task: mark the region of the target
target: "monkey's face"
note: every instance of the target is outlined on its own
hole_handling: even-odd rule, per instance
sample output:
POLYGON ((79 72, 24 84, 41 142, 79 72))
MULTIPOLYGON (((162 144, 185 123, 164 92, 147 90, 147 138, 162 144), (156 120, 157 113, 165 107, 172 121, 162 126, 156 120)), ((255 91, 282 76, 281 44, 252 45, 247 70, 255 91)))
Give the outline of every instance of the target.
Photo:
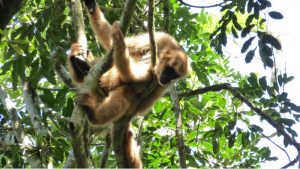
POLYGON ((171 49, 173 50, 170 49, 163 51, 160 53, 159 60, 158 64, 156 68, 156 73, 158 80, 161 85, 166 85, 173 81, 185 76, 187 74, 188 70, 187 56, 186 55, 181 49, 175 49, 177 50, 171 49))

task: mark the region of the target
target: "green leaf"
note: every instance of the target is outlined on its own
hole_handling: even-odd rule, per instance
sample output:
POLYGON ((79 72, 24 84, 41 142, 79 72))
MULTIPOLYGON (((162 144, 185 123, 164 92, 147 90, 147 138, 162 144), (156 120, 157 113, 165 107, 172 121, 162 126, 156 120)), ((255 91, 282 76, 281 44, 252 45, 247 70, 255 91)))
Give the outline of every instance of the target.
POLYGON ((296 131, 290 128, 286 128, 286 129, 293 137, 297 137, 298 135, 296 131))
POLYGON ((249 133, 247 132, 243 133, 242 134, 242 146, 244 147, 248 147, 250 143, 249 137, 249 133))
POLYGON ((260 11, 260 7, 258 3, 256 1, 254 4, 254 14, 256 19, 259 19, 260 14, 259 16, 260 11))
POLYGON ((242 47, 241 52, 242 53, 243 53, 248 50, 248 49, 250 46, 252 42, 255 37, 253 37, 255 36, 251 37, 246 41, 245 42, 242 47))
POLYGON ((231 148, 233 147, 236 140, 236 133, 232 134, 228 139, 228 147, 231 148))
POLYGON ((18 63, 16 59, 13 61, 13 69, 11 74, 12 78, 12 83, 14 91, 15 90, 17 89, 18 81, 18 76, 19 78, 18 73, 18 63))
POLYGON ((13 61, 11 60, 9 61, 8 61, 2 65, 1 70, 2 70, 0 74, 0 76, 5 74, 10 70, 13 63, 13 61))
POLYGON ((233 34, 234 38, 238 38, 238 36, 237 32, 233 26, 231 28, 232 36, 233 34))
POLYGON ((271 11, 270 13, 269 11, 269 16, 274 19, 283 19, 283 15, 279 12, 275 11, 271 11))
POLYGON ((248 16, 246 20, 245 25, 250 25, 252 22, 255 16, 256 15, 252 14, 248 16))
POLYGON ((278 39, 277 39, 271 35, 269 34, 264 34, 263 38, 264 42, 265 42, 272 45, 272 46, 278 50, 280 50, 282 48, 281 44, 278 39))
POLYGON ((237 22, 237 17, 234 15, 233 14, 232 21, 232 22, 234 26, 237 30, 242 30, 242 29, 241 25, 237 22))
POLYGON ((280 102, 283 102, 287 100, 288 93, 284 92, 280 94, 278 98, 279 103, 280 102))
POLYGON ((250 63, 252 60, 255 54, 255 51, 256 49, 249 51, 246 56, 245 59, 245 61, 246 63, 250 63))
POLYGON ((266 76, 263 77, 262 76, 259 80, 259 83, 262 88, 264 91, 267 90, 268 84, 267 86, 266 76))
POLYGON ((271 68, 273 68, 274 64, 273 60, 272 59, 268 57, 267 59, 266 57, 266 60, 265 65, 271 68))
POLYGON ((19 46, 14 44, 10 44, 10 45, 15 52, 20 55, 23 55, 24 53, 23 49, 19 47, 19 46))
POLYGON ((250 75, 251 76, 247 78, 248 82, 254 87, 257 87, 258 86, 257 77, 255 73, 251 73, 250 75))
POLYGON ((291 119, 285 118, 279 118, 277 121, 280 123, 284 124, 288 126, 293 126, 291 125, 295 124, 295 121, 291 119))
POLYGON ((253 124, 252 126, 251 124, 251 128, 256 132, 258 131, 259 132, 263 132, 263 129, 262 128, 258 126, 253 124))
POLYGON ((251 13, 252 10, 254 6, 254 4, 253 0, 249 0, 248 3, 247 8, 247 12, 250 13, 251 13))
POLYGON ((253 24, 247 26, 242 30, 241 35, 242 39, 243 38, 250 33, 250 32, 255 25, 253 24))
POLYGON ((216 154, 218 153, 220 148, 219 141, 218 139, 214 139, 212 143, 213 143, 213 153, 216 154))
POLYGON ((286 147, 290 144, 288 140, 287 141, 286 137, 285 136, 283 140, 284 144, 285 148, 286 147))

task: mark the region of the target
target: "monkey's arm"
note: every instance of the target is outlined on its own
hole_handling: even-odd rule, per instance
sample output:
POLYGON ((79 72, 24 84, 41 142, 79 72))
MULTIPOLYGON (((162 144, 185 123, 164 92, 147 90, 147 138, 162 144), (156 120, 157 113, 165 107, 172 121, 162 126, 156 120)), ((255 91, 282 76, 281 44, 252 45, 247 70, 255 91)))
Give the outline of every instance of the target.
POLYGON ((87 8, 89 14, 89 18, 94 32, 97 36, 98 39, 104 48, 108 51, 111 49, 112 43, 112 28, 111 24, 107 21, 103 13, 98 6, 96 1, 94 0, 84 0, 86 8, 87 8))

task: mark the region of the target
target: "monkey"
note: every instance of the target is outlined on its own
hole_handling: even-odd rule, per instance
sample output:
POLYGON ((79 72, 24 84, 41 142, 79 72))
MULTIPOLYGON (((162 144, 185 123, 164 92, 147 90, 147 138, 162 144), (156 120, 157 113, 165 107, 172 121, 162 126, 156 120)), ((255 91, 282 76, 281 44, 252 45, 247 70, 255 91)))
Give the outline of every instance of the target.
MULTIPOLYGON (((178 80, 184 77, 189 73, 190 69, 188 61, 188 57, 176 40, 169 34, 162 32, 156 32, 155 37, 158 53, 158 59, 157 63, 153 68, 151 65, 151 59, 149 37, 147 33, 142 34, 129 37, 124 37, 119 26, 116 22, 112 25, 107 21, 95 0, 84 0, 92 27, 93 31, 104 48, 107 52, 112 51, 113 62, 112 67, 99 78, 99 83, 101 87, 107 91, 107 97, 99 101, 94 93, 80 88, 84 80, 95 60, 91 53, 87 51, 87 61, 77 56, 83 51, 80 45, 74 43, 71 47, 71 51, 67 59, 69 72, 71 73, 73 79, 76 83, 78 93, 75 102, 78 106, 82 107, 87 113, 88 118, 91 123, 97 125, 106 125, 111 124, 129 112, 136 113, 132 115, 144 115, 152 106, 156 101, 166 93, 168 88, 178 80), (146 90, 149 84, 153 82, 153 76, 159 85, 146 99, 140 100, 139 96, 146 90)), ((128 155, 129 167, 136 168, 141 168, 142 164, 139 155, 132 151, 134 145, 132 133, 128 127, 125 131, 124 144, 128 155)))

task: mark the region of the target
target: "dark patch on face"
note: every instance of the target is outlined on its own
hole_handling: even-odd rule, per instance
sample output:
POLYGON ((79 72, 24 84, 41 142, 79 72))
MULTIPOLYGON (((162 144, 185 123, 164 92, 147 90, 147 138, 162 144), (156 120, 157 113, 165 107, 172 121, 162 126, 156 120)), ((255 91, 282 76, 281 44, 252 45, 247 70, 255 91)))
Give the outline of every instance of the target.
POLYGON ((95 0, 84 0, 87 7, 90 13, 93 14, 95 12, 97 5, 95 0))
POLYGON ((80 82, 82 82, 84 78, 88 73, 90 69, 90 67, 88 63, 78 58, 74 57, 72 57, 70 61, 71 61, 71 64, 77 77, 80 82))
POLYGON ((167 66, 163 72, 162 73, 159 79, 161 84, 165 85, 169 83, 170 81, 175 79, 181 76, 175 71, 173 67, 167 66))

